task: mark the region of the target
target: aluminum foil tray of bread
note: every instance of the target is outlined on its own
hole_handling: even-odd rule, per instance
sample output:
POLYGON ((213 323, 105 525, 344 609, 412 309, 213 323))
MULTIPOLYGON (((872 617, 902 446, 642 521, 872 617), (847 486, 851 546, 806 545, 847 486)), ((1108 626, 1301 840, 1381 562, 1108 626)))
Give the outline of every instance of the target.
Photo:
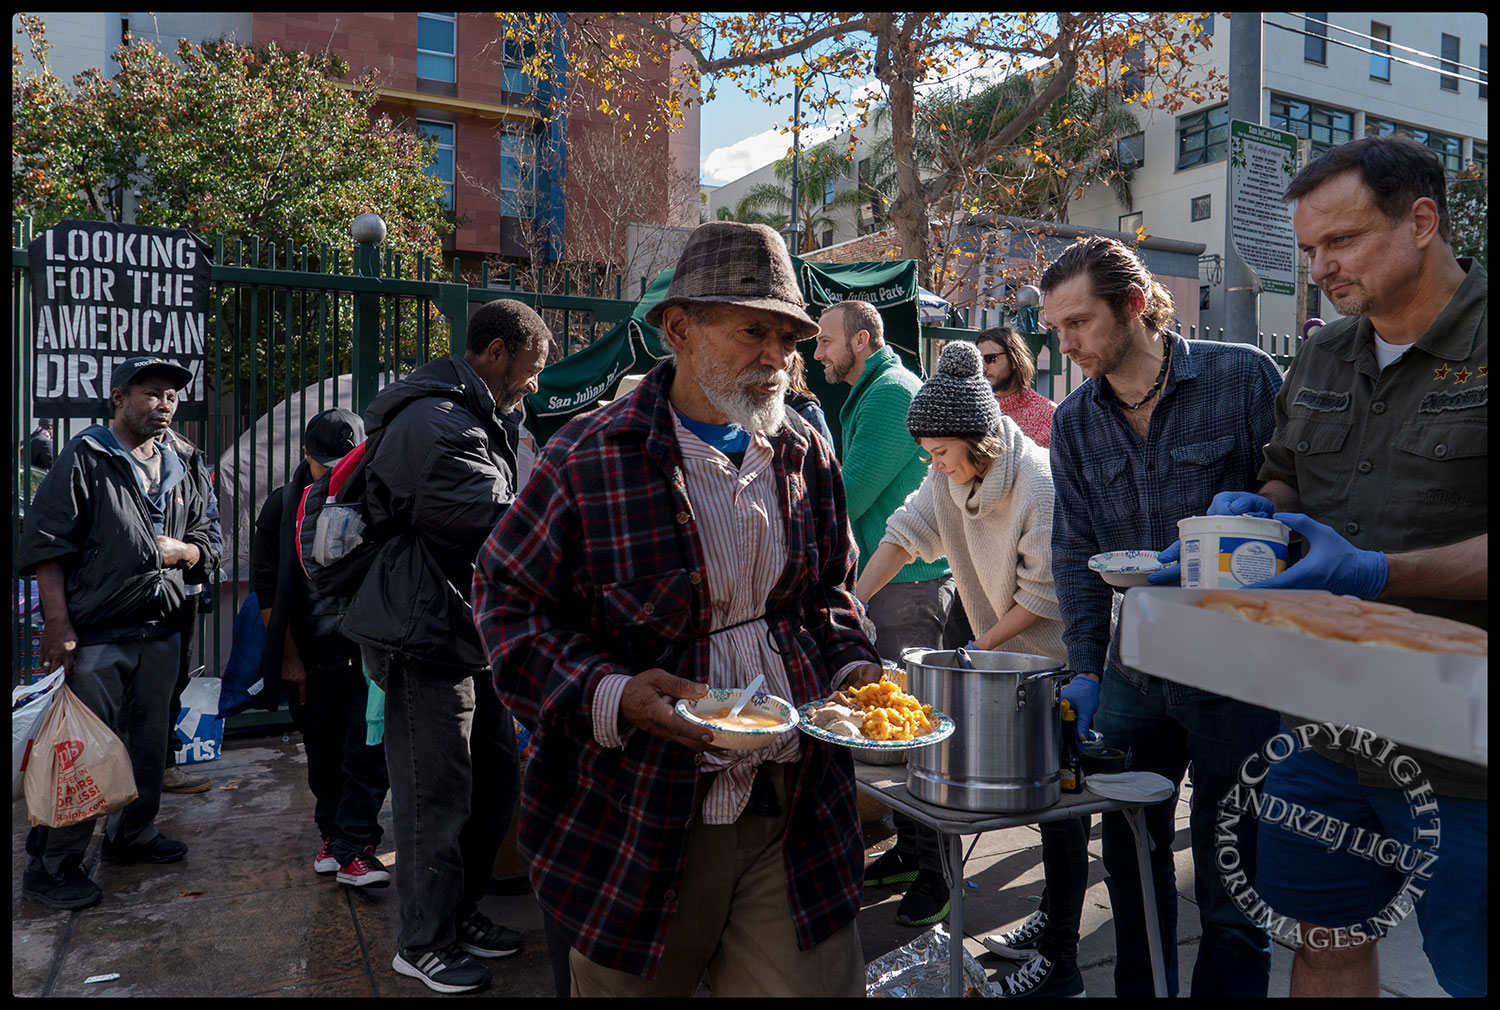
POLYGON ((1200 590, 1154 587, 1131 589, 1125 596, 1120 624, 1122 661, 1168 680, 1309 719, 1362 728, 1391 740, 1487 766, 1487 705, 1488 639, 1485 630, 1441 617, 1419 614, 1401 607, 1318 591, 1280 590, 1200 590))

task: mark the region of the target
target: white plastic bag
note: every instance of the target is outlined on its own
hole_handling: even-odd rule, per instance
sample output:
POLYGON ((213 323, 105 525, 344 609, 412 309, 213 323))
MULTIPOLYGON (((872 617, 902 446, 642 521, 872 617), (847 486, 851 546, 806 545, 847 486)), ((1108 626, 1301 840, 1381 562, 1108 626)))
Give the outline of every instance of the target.
POLYGON ((13 803, 23 796, 23 772, 33 740, 43 717, 57 696, 56 687, 64 681, 64 670, 60 669, 30 685, 21 685, 13 688, 12 702, 13 718, 13 803))

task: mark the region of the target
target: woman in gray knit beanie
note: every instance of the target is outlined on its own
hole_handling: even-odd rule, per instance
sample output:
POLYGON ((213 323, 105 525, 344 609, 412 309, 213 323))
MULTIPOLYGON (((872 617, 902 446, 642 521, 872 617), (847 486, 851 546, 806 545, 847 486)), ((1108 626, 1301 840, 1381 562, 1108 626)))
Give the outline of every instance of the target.
POLYGON ((992 389, 983 374, 981 357, 976 346, 966 342, 952 342, 943 348, 936 373, 919 389, 909 408, 907 422, 909 432, 932 457, 935 467, 958 483, 965 484, 977 477, 981 480, 1002 448, 997 435, 1001 427, 1001 412, 992 389))
MULTIPOLYGON (((946 556, 977 639, 967 647, 1057 657, 1067 656, 1051 569, 1053 492, 1048 453, 1023 433, 1013 419, 1002 415, 993 391, 983 376, 979 352, 973 344, 954 342, 944 348, 937 369, 912 400, 907 419, 908 430, 932 459, 932 468, 921 486, 890 516, 884 536, 857 580, 854 594, 866 602, 915 557, 931 560, 946 556)), ((1022 931, 1027 937, 1051 927, 1046 956, 1006 934, 985 938, 986 947, 1003 955, 1030 961, 999 981, 1006 996, 1082 996, 1085 990, 1076 962, 1078 932, 1087 873, 1087 826, 1075 818, 1042 826, 1047 868, 1046 910, 1035 912, 1022 931)))

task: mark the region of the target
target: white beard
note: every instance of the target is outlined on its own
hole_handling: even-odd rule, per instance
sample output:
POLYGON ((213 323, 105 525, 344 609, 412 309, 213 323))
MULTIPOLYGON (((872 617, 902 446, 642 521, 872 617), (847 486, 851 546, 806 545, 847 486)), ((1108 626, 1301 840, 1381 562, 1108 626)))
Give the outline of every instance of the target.
POLYGON ((738 425, 748 431, 770 435, 779 430, 785 419, 784 397, 789 381, 788 373, 764 366, 747 370, 737 376, 730 376, 715 368, 701 377, 700 385, 708 401, 726 416, 729 423, 738 425), (775 394, 763 400, 748 390, 747 386, 767 382, 776 379, 777 387, 775 394))

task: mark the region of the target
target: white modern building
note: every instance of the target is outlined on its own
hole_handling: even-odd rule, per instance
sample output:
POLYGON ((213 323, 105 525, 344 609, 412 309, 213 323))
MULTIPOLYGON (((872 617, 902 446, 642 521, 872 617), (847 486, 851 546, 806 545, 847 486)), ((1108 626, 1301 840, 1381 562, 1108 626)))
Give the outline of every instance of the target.
MULTIPOLYGON (((1204 23, 1214 40, 1204 62, 1228 75, 1231 24, 1242 18, 1262 16, 1260 123, 1308 139, 1313 158, 1340 143, 1367 135, 1396 133, 1413 137, 1436 151, 1451 174, 1472 162, 1487 168, 1488 104, 1487 82, 1488 20, 1481 12, 1321 12, 1271 13, 1220 13, 1204 23)), ((1108 187, 1096 186, 1070 207, 1070 223, 1129 232, 1141 226, 1150 235, 1202 243, 1207 247, 1200 263, 1199 315, 1205 328, 1223 326, 1225 213, 1227 202, 1228 103, 1222 98, 1176 111, 1139 110, 1145 130, 1121 143, 1137 160, 1131 209, 1121 207, 1108 187)), ((1263 333, 1286 334, 1299 330, 1295 295, 1259 295, 1259 328, 1263 333)), ((1336 318, 1335 309, 1309 284, 1307 317, 1336 318)))

